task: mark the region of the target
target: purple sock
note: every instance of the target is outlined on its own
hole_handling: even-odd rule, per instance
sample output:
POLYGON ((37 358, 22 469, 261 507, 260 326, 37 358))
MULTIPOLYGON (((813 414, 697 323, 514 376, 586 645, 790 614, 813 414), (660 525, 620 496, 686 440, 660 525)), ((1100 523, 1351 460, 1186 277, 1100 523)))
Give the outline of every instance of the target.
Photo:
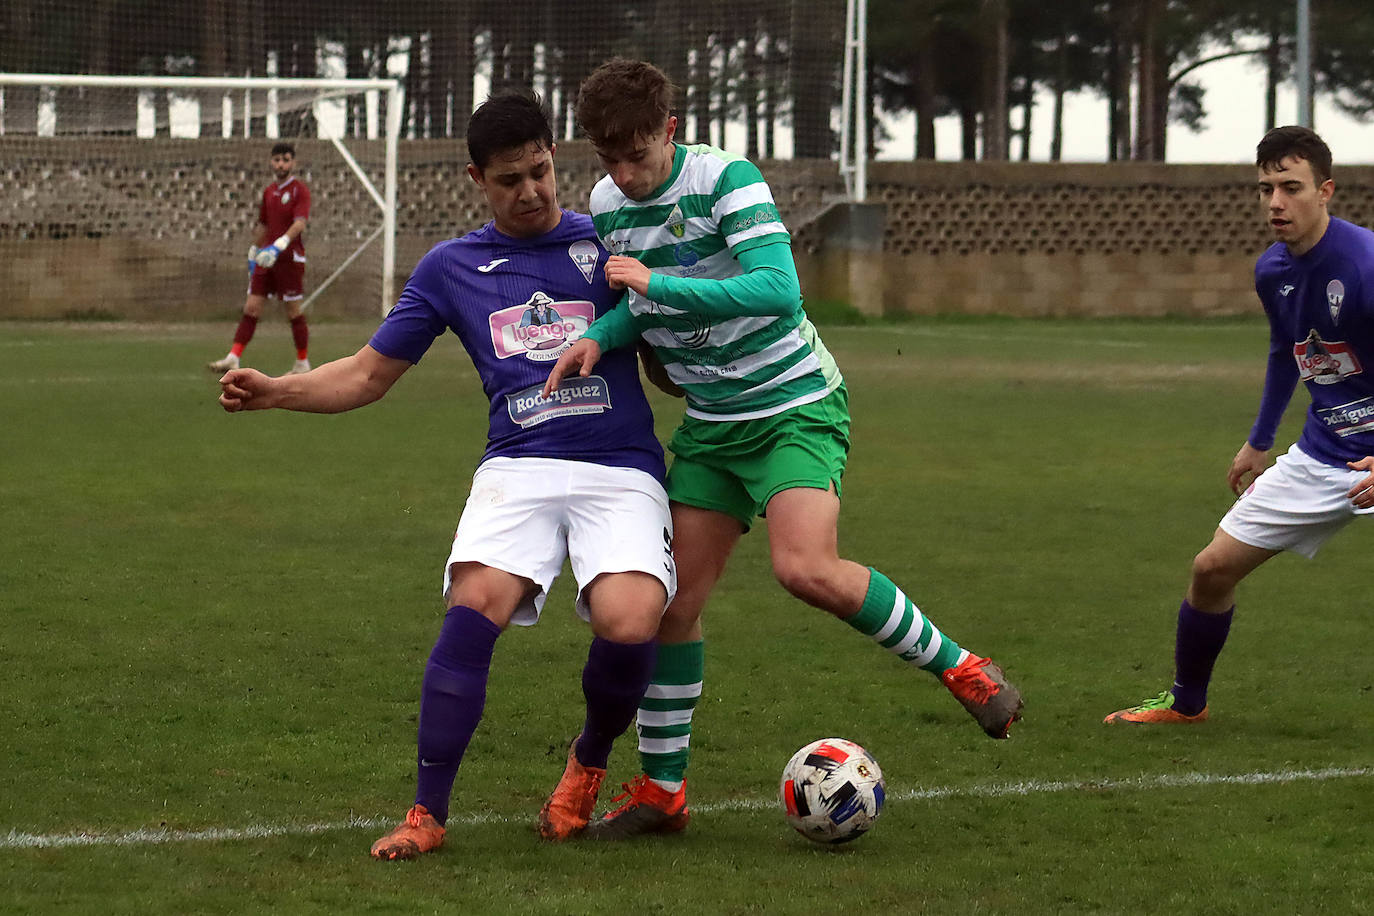
POLYGON ((1205 613, 1195 608, 1185 599, 1180 606, 1177 626, 1175 655, 1176 673, 1172 692, 1175 698, 1173 709, 1186 715, 1196 715, 1207 706, 1207 691, 1214 665, 1226 641, 1234 612, 1234 606, 1222 614, 1205 613))
POLYGON ((576 752, 577 759, 585 766, 605 768, 613 743, 632 723, 655 666, 657 654, 655 641, 633 644, 618 643, 596 637, 591 644, 582 677, 583 692, 586 699, 586 718, 576 752))
POLYGON ((455 606, 448 611, 424 672, 419 719, 416 804, 423 804, 441 824, 446 822, 452 786, 464 752, 482 716, 486 695, 486 686, 495 642, 502 629, 470 607, 455 606))

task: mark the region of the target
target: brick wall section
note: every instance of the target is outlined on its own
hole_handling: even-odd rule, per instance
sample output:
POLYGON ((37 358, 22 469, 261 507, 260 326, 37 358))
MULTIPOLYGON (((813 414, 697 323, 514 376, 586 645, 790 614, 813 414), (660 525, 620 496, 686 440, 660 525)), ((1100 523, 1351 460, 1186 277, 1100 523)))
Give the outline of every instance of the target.
MULTIPOLYGON (((761 164, 790 229, 807 297, 853 301, 854 275, 861 275, 878 312, 1064 315, 1234 314, 1255 308, 1250 281, 1252 262, 1266 244, 1249 166, 1179 166, 1148 164, 947 163, 873 163, 869 171, 869 198, 885 208, 881 242, 859 262, 836 250, 819 217, 843 189, 834 162, 772 161, 761 164)), ((266 141, 2 138, 0 142, 0 281, 8 294, 0 303, 0 317, 51 317, 92 310, 130 318, 222 317, 236 315, 244 294, 243 256, 255 222, 257 197, 269 177, 266 141)), ((486 219, 481 197, 465 174, 466 148, 454 141, 405 141, 400 147, 397 256, 397 290, 418 258, 435 242, 473 229, 486 219)), ((378 210, 329 142, 297 141, 301 175, 311 186, 315 203, 308 235, 308 291, 344 260, 379 221, 378 210)), ((380 307, 377 249, 360 258, 314 306, 318 313, 376 316, 380 307)), ((1374 167, 1337 168, 1334 213, 1365 225, 1374 224, 1374 167)), ((563 143, 557 157, 564 205, 580 209, 601 172, 585 143, 563 143)), ((380 175, 381 142, 353 141, 347 147, 372 175, 380 175)))
MULTIPOLYGON (((869 170, 869 198, 886 206, 886 223, 882 247, 882 311, 921 314, 947 313, 1090 316, 1233 315, 1258 309, 1252 282, 1253 262, 1270 242, 1255 192, 1255 169, 1247 165, 959 163, 874 163, 869 170)), ((1374 167, 1337 168, 1333 214, 1363 225, 1374 225, 1374 167)), ((812 259, 823 255, 824 242, 810 241, 812 259)))

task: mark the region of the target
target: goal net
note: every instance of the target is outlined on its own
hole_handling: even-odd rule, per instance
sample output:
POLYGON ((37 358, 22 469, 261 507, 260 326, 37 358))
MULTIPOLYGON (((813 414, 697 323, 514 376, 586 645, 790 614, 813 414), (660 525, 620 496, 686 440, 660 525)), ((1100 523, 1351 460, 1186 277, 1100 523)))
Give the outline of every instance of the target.
POLYGON ((258 233, 258 207, 264 188, 273 180, 269 152, 276 141, 290 142, 296 150, 296 175, 311 190, 312 208, 304 238, 307 260, 305 299, 312 311, 374 315, 394 302, 397 145, 403 96, 396 80, 158 77, 32 74, 0 74, 0 273, 11 302, 4 315, 163 319, 205 315, 211 303, 234 313, 241 305, 247 289, 246 252, 258 233))

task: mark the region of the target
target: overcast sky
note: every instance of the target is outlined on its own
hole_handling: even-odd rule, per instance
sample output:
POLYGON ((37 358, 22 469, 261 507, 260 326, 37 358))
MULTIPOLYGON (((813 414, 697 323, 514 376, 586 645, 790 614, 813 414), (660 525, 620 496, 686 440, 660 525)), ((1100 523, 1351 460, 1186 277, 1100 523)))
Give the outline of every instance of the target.
MULTIPOLYGON (((1254 147, 1264 132, 1264 70, 1251 58, 1238 58, 1212 62, 1195 72, 1206 91, 1204 105, 1207 113, 1204 131, 1195 134, 1179 124, 1169 125, 1167 159, 1171 162, 1253 162, 1254 147)), ((1103 162, 1106 158, 1106 101, 1100 97, 1087 93, 1066 98, 1064 160, 1103 162)), ((1374 123, 1358 121, 1336 110, 1328 101, 1318 96, 1313 125, 1331 147, 1335 164, 1374 164, 1374 123)), ((1047 92, 1033 109, 1031 156, 1033 160, 1048 160, 1053 99, 1047 92)), ((936 150, 939 159, 958 159, 960 144, 958 119, 951 117, 937 120, 936 150)), ((912 118, 893 122, 894 138, 879 158, 910 158, 912 146, 912 118)), ((1293 86, 1280 86, 1278 100, 1279 124, 1297 123, 1297 96, 1293 86)), ((1018 124, 1020 110, 1013 110, 1013 124, 1018 124)), ((1013 142, 1013 155, 1019 154, 1019 145, 1013 142)))

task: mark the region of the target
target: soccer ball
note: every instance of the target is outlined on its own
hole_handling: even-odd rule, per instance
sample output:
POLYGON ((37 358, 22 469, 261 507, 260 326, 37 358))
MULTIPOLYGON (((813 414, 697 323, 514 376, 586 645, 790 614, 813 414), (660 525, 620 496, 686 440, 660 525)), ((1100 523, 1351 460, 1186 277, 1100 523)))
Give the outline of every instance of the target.
POLYGON ((826 738, 810 743, 796 752, 784 768, 780 786, 780 798, 788 823, 809 840, 825 844, 843 843, 856 839, 870 828, 881 812, 885 796, 885 783, 879 764, 864 748, 853 742, 839 738, 826 738))

